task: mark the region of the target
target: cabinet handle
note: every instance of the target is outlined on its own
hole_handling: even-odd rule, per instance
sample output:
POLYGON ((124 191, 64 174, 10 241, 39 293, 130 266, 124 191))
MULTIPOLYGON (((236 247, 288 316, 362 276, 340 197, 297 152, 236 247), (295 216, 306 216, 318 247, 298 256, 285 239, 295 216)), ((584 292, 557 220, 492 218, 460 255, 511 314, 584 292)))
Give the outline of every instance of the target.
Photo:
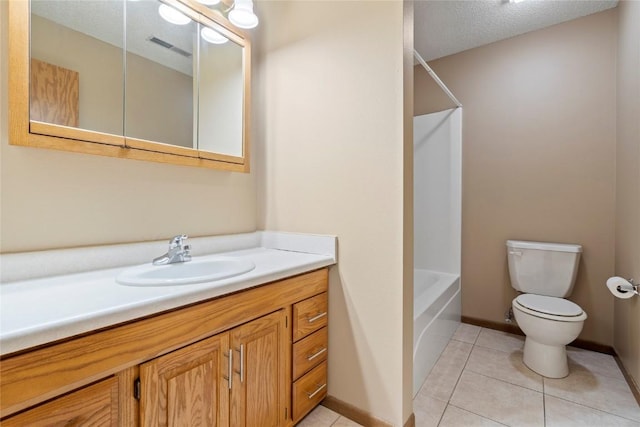
POLYGON ((313 317, 308 318, 308 323, 312 323, 322 318, 327 315, 327 312, 322 312, 313 317))
POLYGON ((233 362, 232 364, 233 356, 233 352, 230 348, 227 355, 226 353, 224 356, 229 359, 228 360, 228 376, 224 376, 222 377, 228 381, 228 388, 231 389, 232 387, 232 370, 233 362))
POLYGON ((241 344, 239 349, 235 350, 239 352, 240 362, 240 368, 239 372, 235 371, 240 374, 240 380, 242 384, 244 380, 244 346, 245 345, 241 344))
POLYGON ((314 354, 309 356, 307 356, 307 360, 310 361, 311 361, 314 359, 327 351, 327 348, 325 347, 321 349, 314 354))
POLYGON ((307 392, 308 398, 309 399, 311 399, 326 387, 326 383, 325 383, 321 385, 312 393, 307 392))

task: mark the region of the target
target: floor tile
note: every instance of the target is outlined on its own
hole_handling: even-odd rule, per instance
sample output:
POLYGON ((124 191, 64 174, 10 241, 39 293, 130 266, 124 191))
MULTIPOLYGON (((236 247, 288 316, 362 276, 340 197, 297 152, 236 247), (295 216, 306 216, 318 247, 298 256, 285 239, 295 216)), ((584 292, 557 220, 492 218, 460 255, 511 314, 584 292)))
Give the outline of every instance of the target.
POLYGON ((340 418, 331 426, 334 427, 361 427, 361 425, 351 420, 346 418, 347 417, 340 416, 340 418))
POLYGON ((567 351, 570 371, 580 370, 624 380, 624 377, 613 356, 568 346, 567 351))
POLYGON ((416 427, 437 427, 442 416, 447 406, 446 402, 424 395, 418 394, 414 400, 413 403, 415 417, 416 427))
POLYGON ((452 340, 443 351, 440 357, 432 369, 427 378, 418 395, 424 395, 447 402, 453 391, 470 353, 473 346, 468 343, 452 340))
POLYGON ((520 350, 511 352, 511 353, 478 346, 474 346, 466 365, 465 369, 487 376, 537 391, 542 392, 543 388, 542 376, 532 371, 522 361, 523 354, 520 350))
POLYGON ((623 418, 581 405, 547 395, 545 395, 545 427, 582 427, 587 426, 610 427, 639 427, 640 423, 623 418))
POLYGON ((544 378, 544 390, 545 394, 561 398, 576 403, 640 422, 640 408, 634 398, 625 380, 582 371, 570 372, 568 377, 561 379, 544 378))
POLYGON ((339 419, 340 415, 329 409, 323 406, 319 405, 302 420, 297 426, 302 427, 329 427, 339 419))
POLYGON ((462 323, 461 323, 454 334, 452 338, 454 340, 465 342, 469 343, 474 344, 482 328, 478 326, 462 323))
MULTIPOLYGON (((478 415, 451 405, 448 405, 445 412, 439 427, 498 427, 503 425, 478 415)), ((421 426, 416 423, 416 427, 423 427, 421 426)))
POLYGON ((494 330, 483 328, 482 329, 474 345, 490 348, 497 350, 508 352, 518 351, 523 349, 525 338, 526 337, 522 336, 494 330))
POLYGON ((527 368, 521 360, 525 337, 462 323, 441 355, 414 401, 414 410, 417 427, 443 426, 448 427, 483 425, 539 426, 558 427, 585 426, 640 426, 640 410, 614 358, 608 355, 571 347, 567 347, 570 375, 563 379, 544 378, 527 368))
POLYGON ((539 427, 544 425, 543 394, 538 392, 475 373, 465 369, 451 398, 450 404, 478 415, 507 425, 520 427, 529 426, 539 427))

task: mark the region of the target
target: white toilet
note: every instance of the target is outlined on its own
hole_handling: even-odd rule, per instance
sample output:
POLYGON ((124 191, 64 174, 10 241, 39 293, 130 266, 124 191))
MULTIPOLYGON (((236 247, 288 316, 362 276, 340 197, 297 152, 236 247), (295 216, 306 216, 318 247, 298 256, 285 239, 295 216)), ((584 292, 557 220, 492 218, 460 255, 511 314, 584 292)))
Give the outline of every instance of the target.
POLYGON ((512 287, 523 293, 512 301, 513 312, 517 323, 526 336, 523 361, 529 368, 543 376, 551 378, 563 378, 569 373, 565 346, 574 340, 580 333, 587 315, 579 305, 565 299, 572 291, 575 281, 582 247, 577 245, 519 241, 507 240, 509 270, 512 287))

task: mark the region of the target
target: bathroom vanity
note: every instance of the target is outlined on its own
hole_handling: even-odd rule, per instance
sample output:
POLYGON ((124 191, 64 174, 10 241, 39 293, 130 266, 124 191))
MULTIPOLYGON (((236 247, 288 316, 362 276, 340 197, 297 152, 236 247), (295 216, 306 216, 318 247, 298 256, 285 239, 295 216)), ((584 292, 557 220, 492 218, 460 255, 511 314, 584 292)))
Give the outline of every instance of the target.
MULTIPOLYGON (((141 303, 154 289, 115 285, 115 291, 137 296, 129 303, 137 307, 132 319, 98 327, 117 318, 88 321, 94 329, 79 333, 68 325, 63 327, 73 336, 35 345, 36 341, 29 342, 28 332, 23 332, 28 348, 3 331, 9 351, 3 355, 0 365, 0 393, 2 426, 21 426, 35 423, 65 425, 159 426, 172 425, 289 426, 299 421, 327 395, 328 265, 335 263, 330 257, 262 247, 238 252, 255 260, 256 269, 245 275, 223 281, 223 292, 207 284, 165 287, 157 291, 168 296, 156 300, 156 307, 166 307, 166 300, 180 306, 160 310, 145 302, 146 315, 139 316, 141 303), (201 296, 224 292, 210 298, 201 296)), ((66 300, 62 297, 49 303, 64 305, 66 300)), ((93 272, 83 278, 94 280, 93 272)), ((100 293, 98 279, 95 292, 100 293)), ((48 334, 59 334, 53 328, 48 334)), ((6 290, 3 296, 13 297, 6 290)))

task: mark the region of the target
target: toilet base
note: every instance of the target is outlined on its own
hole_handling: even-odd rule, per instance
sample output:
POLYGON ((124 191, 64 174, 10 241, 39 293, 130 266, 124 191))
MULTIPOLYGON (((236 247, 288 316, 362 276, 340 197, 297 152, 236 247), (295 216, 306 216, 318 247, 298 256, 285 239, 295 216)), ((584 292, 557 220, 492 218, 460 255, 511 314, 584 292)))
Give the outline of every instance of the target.
POLYGON ((535 372, 545 377, 552 378, 565 378, 569 373, 566 349, 565 345, 554 345, 542 344, 527 336, 525 340, 523 361, 525 365, 535 372))

